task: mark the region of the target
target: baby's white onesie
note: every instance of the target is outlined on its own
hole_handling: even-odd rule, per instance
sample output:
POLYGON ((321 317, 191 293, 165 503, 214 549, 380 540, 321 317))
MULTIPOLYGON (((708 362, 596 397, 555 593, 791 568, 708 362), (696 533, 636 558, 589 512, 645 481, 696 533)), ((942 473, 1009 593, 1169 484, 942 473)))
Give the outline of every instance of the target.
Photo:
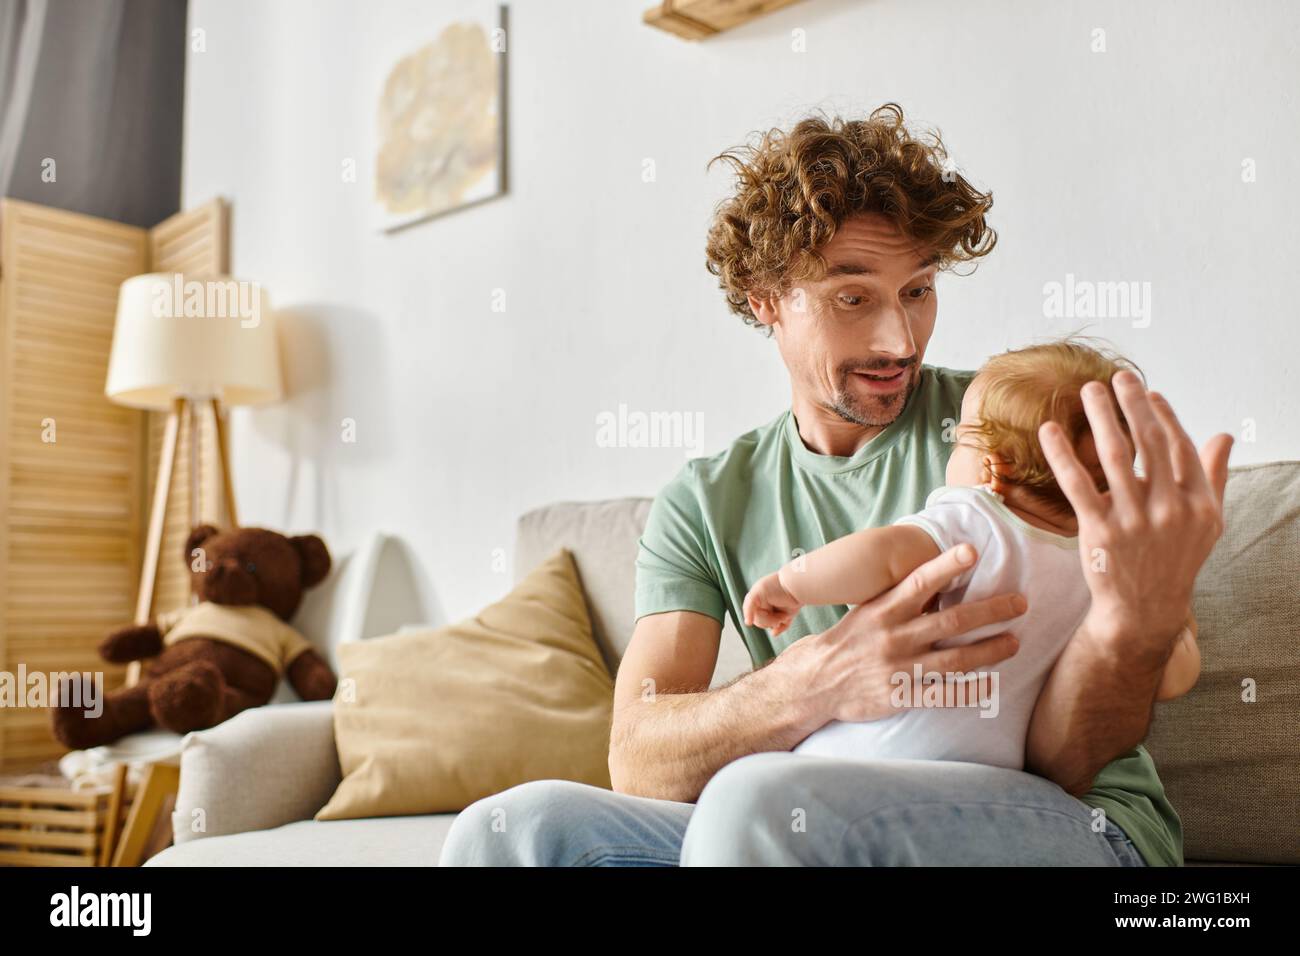
MULTIPOLYGON (((1020 648, 1013 657, 984 669, 984 679, 965 688, 967 707, 914 707, 872 722, 831 722, 794 748, 794 753, 862 759, 881 758, 951 760, 1023 769, 1026 735, 1036 700, 1056 660, 1088 612, 1090 597, 1082 569, 1077 537, 1066 537, 1032 526, 1008 509, 1001 497, 985 487, 941 487, 928 496, 925 509, 894 523, 915 525, 928 533, 942 552, 964 542, 976 547, 978 560, 939 596, 939 609, 1011 592, 1026 595, 1029 610, 1009 625, 991 625, 939 644, 939 648, 969 643, 1007 630, 1017 638, 1020 648)), ((900 679, 895 698, 905 702, 907 692, 900 679)), ((944 694, 943 683, 935 683, 933 694, 944 694)))

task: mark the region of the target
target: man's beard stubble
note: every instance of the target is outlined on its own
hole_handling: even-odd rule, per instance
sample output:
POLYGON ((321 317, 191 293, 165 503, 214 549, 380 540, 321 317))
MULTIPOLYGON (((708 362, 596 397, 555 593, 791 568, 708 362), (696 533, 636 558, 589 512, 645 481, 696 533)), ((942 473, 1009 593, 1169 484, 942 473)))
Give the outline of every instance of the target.
POLYGON ((890 367, 897 367, 896 362, 885 366, 868 368, 857 364, 840 369, 835 395, 832 401, 821 403, 823 407, 848 422, 865 427, 884 427, 890 425, 900 416, 918 385, 919 377, 916 373, 916 366, 910 363, 906 368, 909 383, 901 392, 886 396, 868 396, 860 399, 850 388, 851 376, 854 372, 879 372, 890 367))

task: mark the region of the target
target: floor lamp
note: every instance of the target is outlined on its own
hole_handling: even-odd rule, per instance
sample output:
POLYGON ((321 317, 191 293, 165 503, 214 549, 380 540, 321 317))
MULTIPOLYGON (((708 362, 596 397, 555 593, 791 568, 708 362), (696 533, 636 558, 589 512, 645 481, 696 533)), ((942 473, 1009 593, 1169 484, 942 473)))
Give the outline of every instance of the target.
POLYGON ((200 409, 210 409, 215 423, 222 492, 231 524, 238 526, 222 408, 273 402, 282 394, 276 325, 266 292, 257 284, 222 276, 188 278, 181 274, 152 273, 133 277, 121 285, 105 394, 116 403, 167 414, 141 570, 135 622, 144 625, 151 618, 168 503, 181 429, 186 429, 189 449, 196 449, 201 433, 195 422, 200 409))
MULTIPOLYGON (((185 428, 193 460, 200 438, 195 415, 202 408, 210 409, 214 419, 222 492, 231 525, 238 526, 222 406, 265 403, 278 399, 282 392, 275 321, 265 291, 257 284, 220 276, 187 278, 181 274, 151 273, 130 278, 121 285, 105 392, 110 400, 130 407, 168 412, 141 570, 135 622, 146 625, 152 616, 161 549, 181 427, 185 428)), ((143 860, 163 807, 177 794, 180 770, 173 758, 149 759, 119 839, 116 830, 127 789, 127 759, 117 762, 100 859, 101 865, 134 866, 143 860)), ((125 680, 131 685, 139 681, 139 662, 129 666, 125 680)))

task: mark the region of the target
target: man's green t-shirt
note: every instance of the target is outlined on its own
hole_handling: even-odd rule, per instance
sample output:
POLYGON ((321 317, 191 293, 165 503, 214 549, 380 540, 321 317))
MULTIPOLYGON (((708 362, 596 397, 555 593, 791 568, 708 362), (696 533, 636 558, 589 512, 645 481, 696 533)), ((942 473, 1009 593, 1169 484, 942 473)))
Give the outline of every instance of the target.
MULTIPOLYGON (((848 610, 847 606, 804 607, 786 632, 774 640, 764 630, 745 626, 740 611, 750 585, 795 557, 855 531, 885 525, 923 508, 929 492, 943 484, 962 397, 975 373, 925 366, 919 383, 899 418, 849 458, 816 454, 802 443, 792 411, 739 438, 719 455, 691 460, 655 499, 639 547, 636 582, 636 617, 681 610, 703 613, 722 622, 727 614, 744 640, 755 667, 762 666, 799 638, 831 628, 848 610)), ((1103 768, 1083 802, 1100 809, 1128 835, 1149 865, 1182 865, 1181 821, 1168 801, 1149 754, 1140 745, 1103 768)))

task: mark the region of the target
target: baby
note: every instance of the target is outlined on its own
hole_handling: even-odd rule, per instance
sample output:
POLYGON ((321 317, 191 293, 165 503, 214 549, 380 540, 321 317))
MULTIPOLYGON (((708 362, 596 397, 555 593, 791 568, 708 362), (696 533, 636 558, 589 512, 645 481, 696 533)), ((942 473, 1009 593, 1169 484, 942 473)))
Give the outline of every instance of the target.
MULTIPOLYGON (((1106 383, 1130 362, 1072 340, 1017 350, 994 357, 983 366, 965 393, 944 486, 931 493, 922 512, 901 518, 891 526, 858 531, 800 557, 754 584, 742 607, 746 623, 782 633, 803 605, 862 604, 894 586, 920 565, 962 542, 974 546, 978 560, 939 595, 938 609, 1009 592, 1025 594, 1029 610, 1009 625, 992 625, 937 645, 943 647, 969 643, 1006 630, 1017 638, 1020 651, 974 681, 945 683, 944 675, 897 675, 893 699, 901 712, 881 720, 858 723, 831 722, 798 745, 794 752, 821 756, 954 760, 1023 769, 1026 735, 1035 702, 1055 662, 1088 611, 1091 596, 1085 582, 1073 510, 1055 480, 1037 439, 1038 427, 1047 420, 1059 422, 1103 492, 1107 486, 1094 452, 1079 390, 1091 380, 1106 383), (945 696, 952 707, 926 706, 945 696)), ((1189 620, 1162 675, 1157 700, 1184 695, 1195 683, 1201 667, 1194 620, 1189 620)))

